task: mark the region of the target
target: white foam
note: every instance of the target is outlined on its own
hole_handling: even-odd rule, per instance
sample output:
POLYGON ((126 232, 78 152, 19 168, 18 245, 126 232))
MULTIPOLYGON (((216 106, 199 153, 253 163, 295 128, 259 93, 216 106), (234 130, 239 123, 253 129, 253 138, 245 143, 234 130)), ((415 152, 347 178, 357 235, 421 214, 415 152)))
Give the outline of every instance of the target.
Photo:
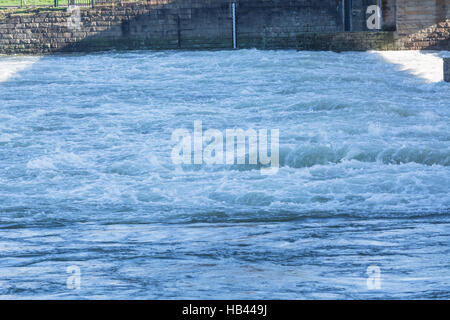
POLYGON ((52 160, 48 158, 38 158, 40 159, 36 159, 28 161, 27 166, 28 169, 50 169, 55 170, 56 168, 52 160))
POLYGON ((442 52, 438 53, 439 52, 410 51, 376 51, 375 53, 382 57, 386 62, 399 65, 399 70, 409 72, 414 75, 423 79, 430 83, 443 81, 443 65, 442 52))
MULTIPOLYGON (((151 51, 92 55, 48 56, 31 69, 14 78, 20 87, 1 84, 0 95, 12 98, 2 100, 3 113, 0 117, 0 145, 9 156, 0 158, 6 185, 13 185, 2 198, 40 208, 29 195, 48 197, 48 201, 95 203, 100 205, 151 206, 163 216, 167 207, 176 220, 179 214, 221 212, 227 207, 227 214, 247 213, 258 220, 261 211, 302 213, 319 212, 355 212, 369 214, 443 212, 449 208, 449 170, 450 166, 448 90, 441 90, 442 83, 428 84, 405 72, 400 72, 376 53, 349 52, 345 53, 241 50, 237 51, 156 53, 151 51), (179 127, 192 131, 196 119, 202 120, 206 129, 217 129, 222 132, 229 128, 280 129, 280 169, 276 176, 262 177, 258 166, 244 165, 178 166, 171 162, 171 133, 179 127), (18 174, 25 177, 21 183, 16 183, 18 174), (194 71, 203 75, 204 79, 191 75, 194 71), (130 92, 130 79, 136 79, 130 92), (44 89, 50 82, 53 90, 44 89)), ((428 59, 428 54, 399 52, 400 56, 410 55, 428 59)))
POLYGON ((0 82, 6 81, 17 73, 30 67, 40 59, 40 57, 0 57, 0 82))

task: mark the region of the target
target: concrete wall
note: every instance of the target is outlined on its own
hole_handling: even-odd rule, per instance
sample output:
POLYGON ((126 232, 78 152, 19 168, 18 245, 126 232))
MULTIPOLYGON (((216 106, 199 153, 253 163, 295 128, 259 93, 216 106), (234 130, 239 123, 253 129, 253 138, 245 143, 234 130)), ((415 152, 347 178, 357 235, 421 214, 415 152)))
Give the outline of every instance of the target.
MULTIPOLYGON (((79 28, 71 22, 71 16, 67 11, 39 12, 24 14, 7 14, 0 17, 0 53, 14 53, 35 54, 56 52, 87 51, 114 49, 213 49, 232 48, 232 17, 230 0, 152 0, 139 3, 81 9, 79 28)), ((360 32, 344 32, 344 12, 341 0, 236 0, 237 6, 237 43, 240 48, 293 48, 309 50, 424 49, 433 48, 448 49, 449 29, 448 11, 450 6, 448 0, 383 0, 383 11, 386 15, 385 23, 394 24, 396 15, 398 32, 364 32, 366 5, 378 0, 352 0, 352 21, 360 32), (397 1, 398 8, 394 8, 397 1)))

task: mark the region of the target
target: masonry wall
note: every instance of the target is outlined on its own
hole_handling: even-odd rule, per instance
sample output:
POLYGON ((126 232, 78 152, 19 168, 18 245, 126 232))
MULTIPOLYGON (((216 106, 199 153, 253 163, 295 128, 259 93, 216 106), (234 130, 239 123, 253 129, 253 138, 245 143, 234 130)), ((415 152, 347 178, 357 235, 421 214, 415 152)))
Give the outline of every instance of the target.
MULTIPOLYGON (((68 28, 69 12, 45 12, 28 15, 10 15, 0 19, 0 53, 38 53, 43 52, 101 50, 110 48, 125 49, 191 49, 230 48, 232 44, 232 16, 230 0, 150 0, 149 2, 99 7, 81 10, 81 28, 68 28)), ((239 47, 282 48, 292 48, 296 46, 296 35, 307 32, 336 32, 342 29, 339 6, 340 0, 237 0, 237 31, 239 47)))
POLYGON ((450 50, 450 0, 397 0, 397 33, 396 37, 398 45, 405 49, 437 49, 450 50))
MULTIPOLYGON (((48 12, 37 12, 26 14, 7 14, 0 17, 0 53, 42 54, 58 52, 89 51, 116 49, 227 49, 232 48, 232 13, 230 0, 151 0, 141 3, 117 4, 113 6, 99 6, 94 9, 89 8, 81 9, 79 27, 73 20, 73 15, 63 10, 48 12)), ((397 0, 398 6, 394 10, 387 7, 395 0, 385 0, 386 6, 382 5, 392 24, 395 20, 393 13, 397 19, 397 32, 390 31, 378 32, 344 32, 342 0, 234 0, 237 4, 237 43, 240 48, 249 48, 253 47, 265 49, 286 48, 295 48, 301 50, 318 50, 419 49, 438 48, 448 50, 449 29, 448 10, 449 0, 397 0)), ((364 5, 361 1, 361 7, 354 12, 365 13, 364 5)))

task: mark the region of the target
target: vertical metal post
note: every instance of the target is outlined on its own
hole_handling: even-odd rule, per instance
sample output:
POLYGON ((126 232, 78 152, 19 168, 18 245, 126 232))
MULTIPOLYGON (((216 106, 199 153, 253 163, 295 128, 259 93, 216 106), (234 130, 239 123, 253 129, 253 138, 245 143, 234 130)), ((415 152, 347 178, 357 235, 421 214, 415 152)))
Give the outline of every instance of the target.
POLYGON ((181 48, 181 22, 180 17, 181 16, 177 15, 177 44, 178 48, 181 48))
POLYGON ((379 10, 380 25, 381 30, 383 26, 383 7, 382 0, 377 0, 377 4, 379 8, 380 12, 379 10))
POLYGON ((344 31, 352 31, 352 0, 343 0, 344 16, 344 31))
POLYGON ((236 49, 237 47, 236 30, 236 4, 234 1, 232 4, 232 11, 233 29, 233 49, 236 49))
POLYGON ((348 15, 349 31, 353 31, 353 0, 348 0, 348 15))

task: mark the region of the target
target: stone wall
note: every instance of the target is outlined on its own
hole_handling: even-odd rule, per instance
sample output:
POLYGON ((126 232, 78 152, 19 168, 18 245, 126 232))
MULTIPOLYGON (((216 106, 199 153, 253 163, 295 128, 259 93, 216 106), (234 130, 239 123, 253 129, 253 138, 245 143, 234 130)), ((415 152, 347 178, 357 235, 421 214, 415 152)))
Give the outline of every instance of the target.
MULTIPOLYGON (((230 0, 151 0, 140 3, 129 3, 81 9, 79 23, 75 15, 64 10, 19 14, 9 13, 0 15, 0 53, 42 54, 56 52, 91 51, 114 49, 225 49, 232 48, 232 13, 230 0)), ((383 12, 387 12, 385 21, 393 22, 394 11, 396 11, 398 32, 391 31, 371 32, 344 32, 344 12, 341 0, 235 0, 237 9, 237 43, 239 48, 249 48, 253 47, 266 49, 293 48, 304 50, 318 50, 417 49, 439 48, 448 50, 448 43, 450 26, 448 18, 448 0, 383 0, 383 12), (399 5, 396 9, 391 9, 395 2, 399 5)), ((352 15, 359 15, 358 21, 366 17, 364 5, 373 0, 353 1, 354 9, 352 15)))
POLYGON ((450 0, 397 0, 397 38, 398 46, 407 49, 413 49, 417 50, 424 49, 439 49, 450 50, 450 0))
MULTIPOLYGON (((69 25, 70 14, 66 12, 43 12, 26 15, 10 15, 0 19, 0 53, 38 53, 42 52, 99 50, 111 48, 124 49, 137 49, 141 48, 154 49, 193 49, 230 48, 232 44, 232 17, 230 0, 151 0, 140 4, 131 3, 120 5, 81 9, 80 28, 74 28, 69 25)), ((238 43, 240 47, 283 48, 296 46, 296 35, 306 32, 335 32, 341 29, 339 14, 338 0, 313 1, 309 0, 238 0, 237 5, 237 17, 238 43)))

